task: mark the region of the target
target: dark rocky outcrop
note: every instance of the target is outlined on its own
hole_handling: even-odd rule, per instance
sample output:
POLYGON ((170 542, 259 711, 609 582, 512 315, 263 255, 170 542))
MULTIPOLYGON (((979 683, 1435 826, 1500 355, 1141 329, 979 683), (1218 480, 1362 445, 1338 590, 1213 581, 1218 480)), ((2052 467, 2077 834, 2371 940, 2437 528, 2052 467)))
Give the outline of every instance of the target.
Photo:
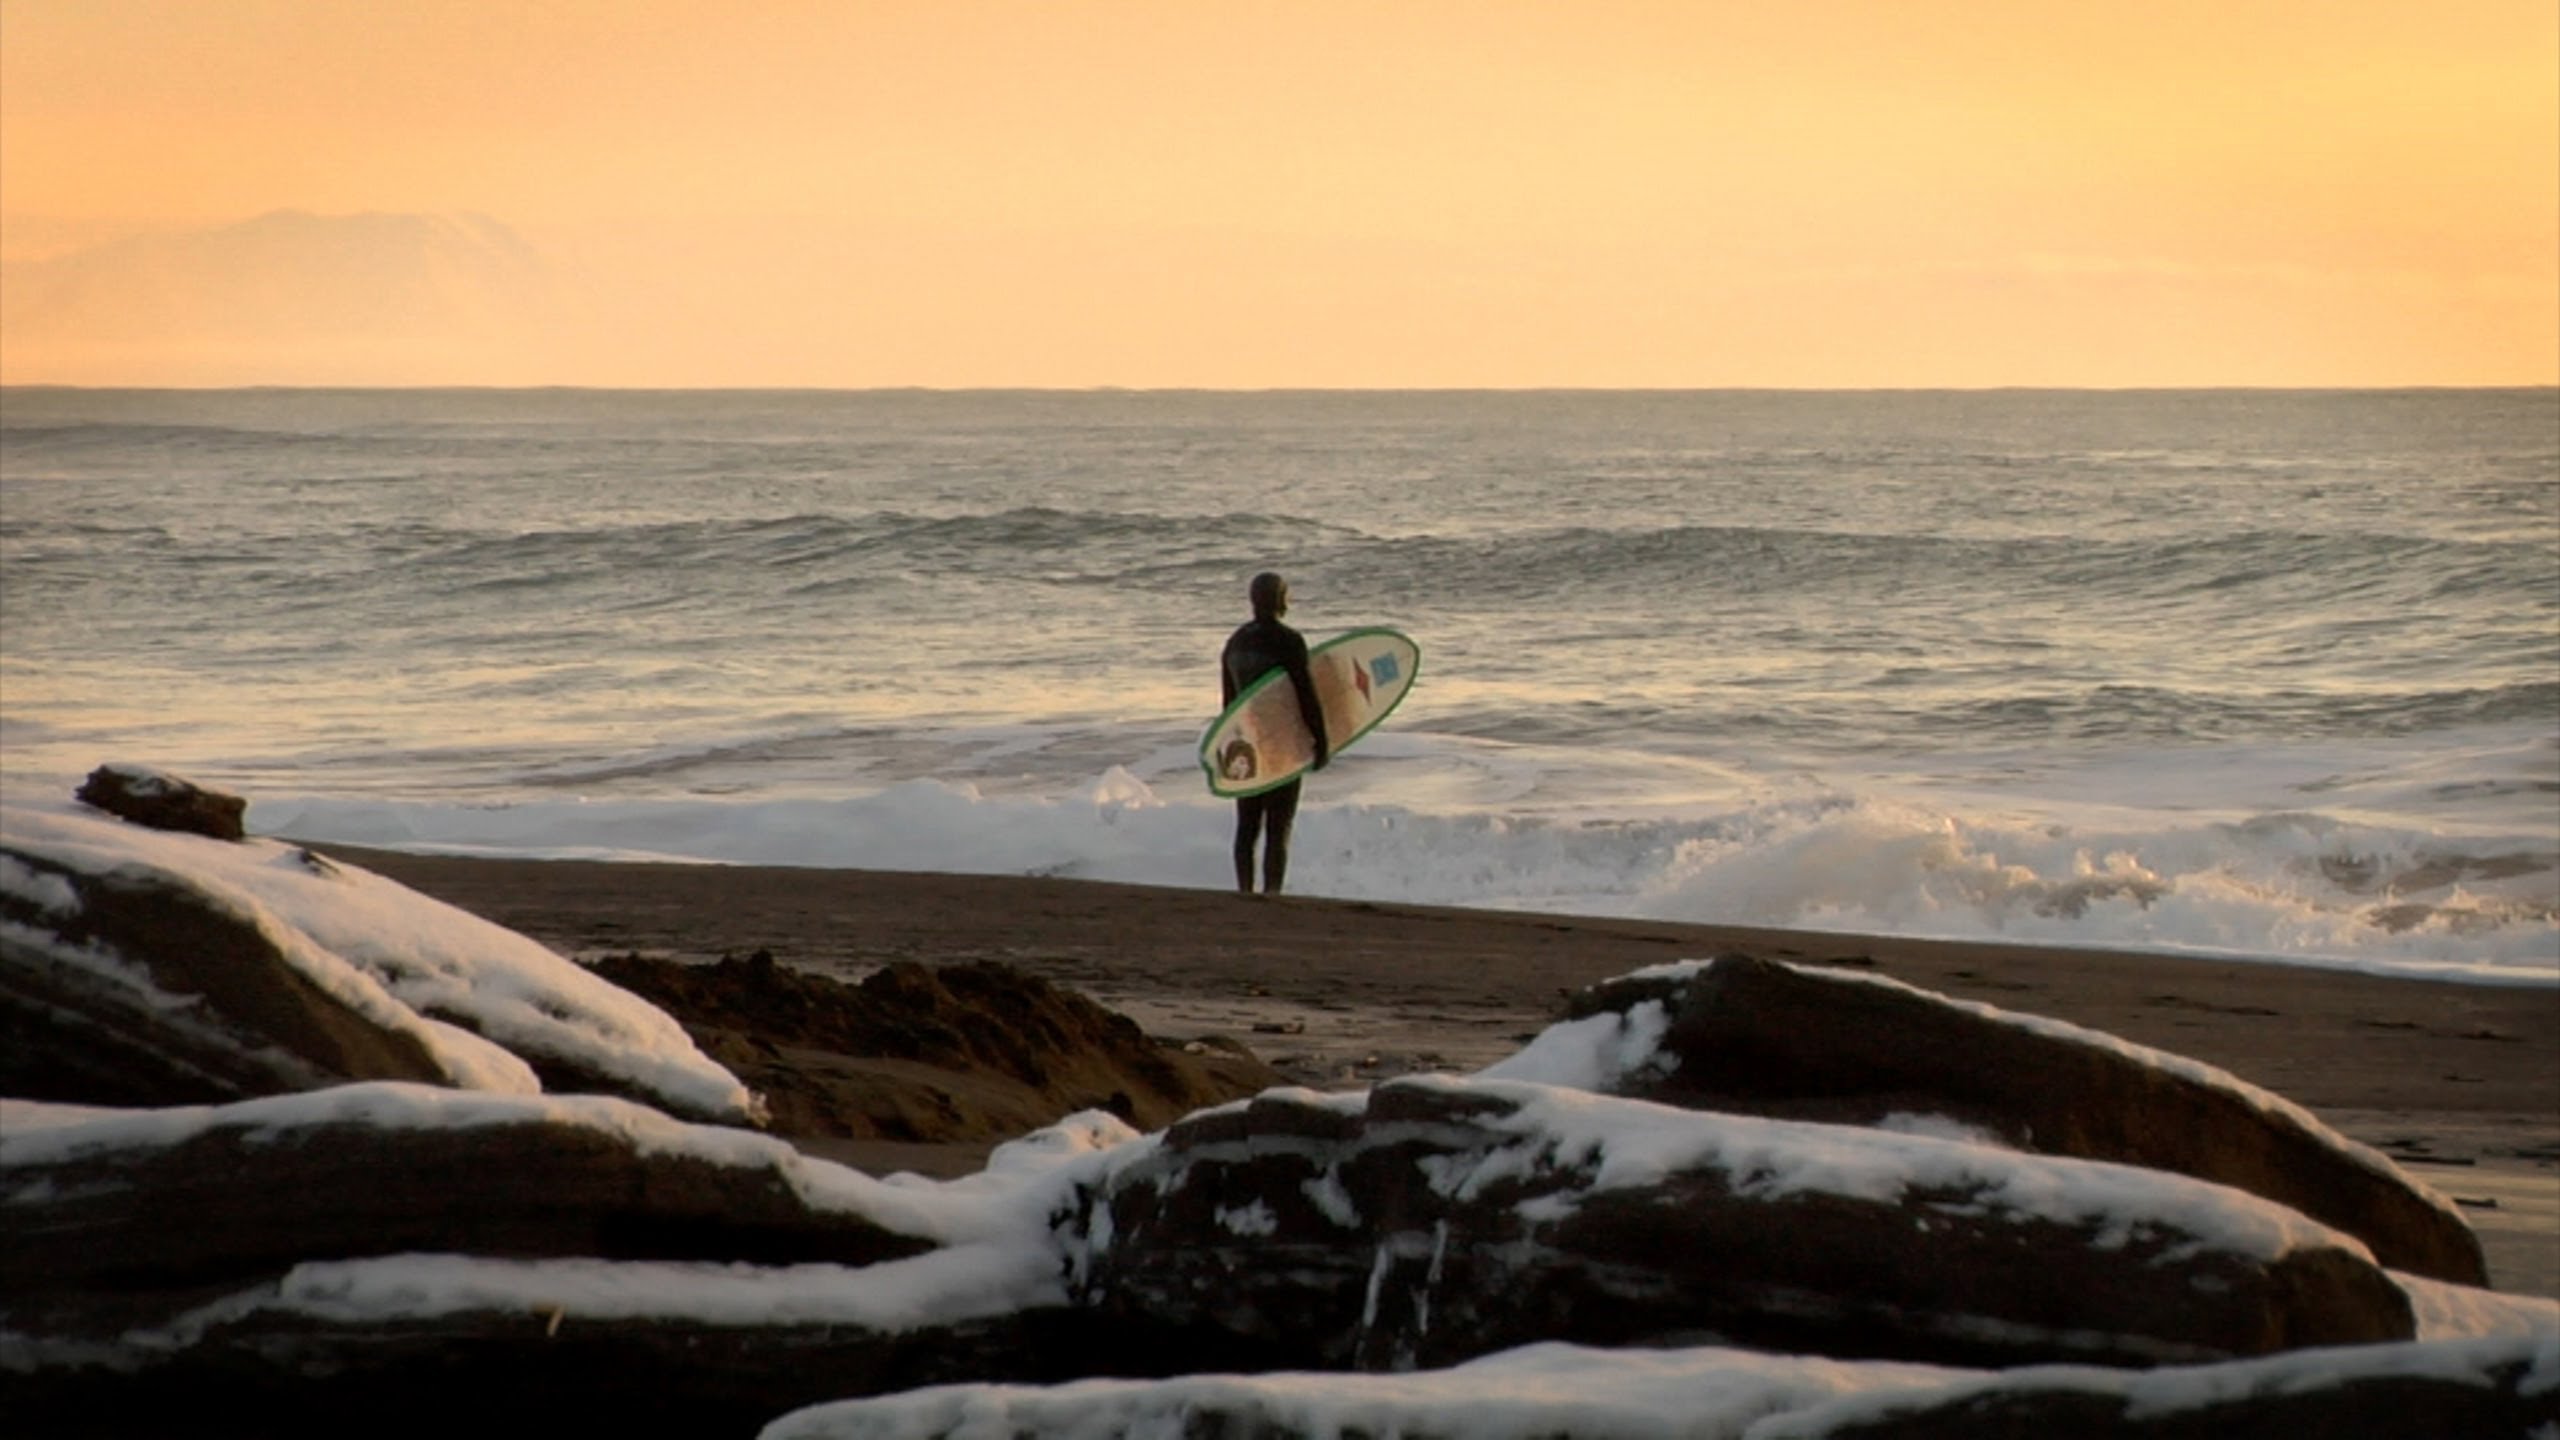
POLYGON ((1010 965, 988 962, 931 967, 913 963, 892 964, 854 985, 792 969, 761 953, 704 966, 631 955, 605 957, 592 966, 598 975, 679 1015, 698 1046, 767 1098, 775 1131, 786 1135, 919 1142, 994 1141, 1022 1134, 1080 1110, 1103 1109, 1142 1129, 1160 1128, 1198 1109, 1250 1095, 1280 1083, 1278 1074, 1246 1053, 1195 1053, 1158 1043, 1130 1019, 1010 965))
POLYGON ((89 1343, 90 1352, 116 1361, 0 1371, 0 1408, 16 1435, 105 1439, 168 1434, 244 1440, 362 1436, 448 1440, 457 1435, 619 1435, 750 1438, 777 1415, 822 1402, 963 1382, 1057 1383, 1144 1363, 1147 1337, 1098 1334, 1086 1319, 1064 1308, 1038 1309, 971 1322, 889 1329, 783 1319, 731 1324, 672 1317, 587 1319, 511 1310, 466 1310, 389 1323, 355 1322, 255 1308, 258 1290, 210 1302, 217 1317, 180 1350, 140 1347, 112 1332, 89 1343))
POLYGON ((308 1262, 426 1251, 491 1256, 867 1264, 933 1248, 865 1213, 813 1204, 798 1184, 809 1165, 784 1145, 738 1134, 717 1162, 683 1148, 691 1129, 621 1101, 404 1094, 396 1087, 354 1087, 325 1096, 329 1115, 308 1113, 317 1100, 233 1107, 174 1142, 91 1143, 57 1152, 38 1134, 0 1154, 0 1294, 25 1296, 56 1289, 170 1290, 226 1283, 308 1262))
POLYGON ((145 766, 107 765, 94 769, 76 792, 77 800, 144 827, 234 841, 245 839, 245 800, 145 766))
POLYGON ((2255 1355, 2299 1346, 2407 1339, 2414 1329, 2406 1297, 2363 1255, 2315 1240, 2253 1255, 2191 1229, 2181 1212, 2252 1202, 2161 1176, 2150 1201, 2028 1208, 2005 1197, 2079 1187, 2096 1196, 2129 1179, 2113 1169, 1891 1136, 1915 1177, 1889 1194, 1792 1175, 1836 1170, 1831 1154, 1860 1132, 1699 1115, 1666 1142, 1668 1116, 1631 1116, 1680 1159, 1632 1181, 1607 1179, 1605 1142, 1543 1129, 1521 1109, 1532 1088, 1400 1080, 1377 1088, 1362 1108, 1280 1094, 1180 1123, 1097 1198, 1085 1302, 1109 1316, 1171 1323, 1196 1339, 1201 1368, 1428 1368, 1543 1339, 1604 1346, 1681 1344, 1705 1335, 1756 1348, 1966 1364, 2077 1361, 2137 1365, 2255 1355))
MULTIPOLYGON (((1726 1343, 1951 1361, 2094 1360, 2136 1365, 2408 1336, 2406 1300, 2363 1259, 2317 1241, 2250 1255, 2136 1204, 2074 1219, 2007 1202, 2003 1174, 2038 1194, 2071 1186, 2072 1163, 1894 1137, 1868 1139, 1968 1156, 1887 1198, 1774 1183, 1796 1147, 1844 1144, 1824 1127, 1666 1113, 1633 1101, 1564 1100, 1528 1086, 1417 1079, 1355 1098, 1286 1092, 1190 1118, 1152 1144, 1104 1152, 1061 1178, 1044 1232, 994 1242, 1056 1247, 1006 1303, 958 1316, 928 1298, 890 1304, 896 1324, 714 1301, 697 1314, 649 1261, 710 1260, 725 1284, 823 1269, 815 1295, 914 1294, 882 1262, 966 1260, 864 1207, 912 1205, 916 1196, 798 1156, 770 1138, 678 1123, 615 1100, 469 1096, 421 1087, 370 1086, 171 1119, 167 1138, 123 1121, 84 1136, 24 1132, 0 1149, 0 1406, 46 1433, 135 1434, 195 1414, 191 1434, 451 1433, 459 1425, 639 1425, 655 1433, 741 1433, 798 1406, 940 1384, 1445 1365, 1537 1340, 1637 1346, 1726 1343), (399 1300, 450 1255, 575 1259, 563 1303, 520 1271, 512 1302, 399 1300), (657 1313, 590 1312, 578 1287, 658 1293, 657 1313), (1607 1143, 1632 1118, 1648 1160, 1616 1175, 1607 1143), (385 1283, 349 1286, 367 1266, 391 1266, 385 1283)), ((2053 1396, 1971 1398, 1954 1416, 2115 1424, 2126 1407, 2058 1385, 2053 1396)), ((2368 1400, 2499 1416, 2501 1400, 2400 1386, 2368 1400)), ((1924 1405, 1903 1421, 1913 1435, 1954 1434, 1924 1405)), ((2213 1190, 2210 1208, 2254 1203, 2213 1190)))
POLYGON ((740 1434, 799 1404, 961 1380, 1059 1381, 1094 1374, 1163 1374, 1157 1358, 1175 1353, 1145 1328, 1104 1330, 1064 1306, 1038 1206, 1023 1215, 1023 1230, 942 1252, 945 1207, 750 1133, 684 1123, 608 1098, 487 1096, 419 1086, 367 1085, 193 1112, 39 1124, 0 1136, 0 1407, 15 1434, 449 1435, 461 1429, 740 1434), (951 1298, 894 1262, 946 1260, 951 1298), (697 1287, 747 1298, 704 1304, 697 1287))
POLYGON ((1623 978, 1582 992, 1569 1003, 1575 1018, 1659 1003, 1668 1015, 1655 1063, 1629 1068, 1612 1092, 1703 1110, 1869 1125, 1896 1111, 1941 1115, 1984 1129, 2019 1149, 2123 1163, 2193 1176, 2273 1199, 2364 1241, 2385 1266, 2456 1283, 2484 1286, 2487 1268, 2478 1239, 2454 1209, 2399 1173, 2386 1159, 2344 1140, 2297 1110, 2199 1065, 2127 1046, 2095 1033, 1967 1005, 1908 987, 1732 954, 1697 969, 1623 978))
POLYGON ((427 1044, 413 1015, 387 1000, 369 1010, 288 962, 268 929, 178 878, 132 863, 101 874, 72 868, 34 848, 0 842, 0 858, 21 866, 34 883, 0 891, 0 1021, 0 1095, 80 1103, 141 1106, 217 1103, 371 1078, 451 1083, 454 1078, 427 1044))

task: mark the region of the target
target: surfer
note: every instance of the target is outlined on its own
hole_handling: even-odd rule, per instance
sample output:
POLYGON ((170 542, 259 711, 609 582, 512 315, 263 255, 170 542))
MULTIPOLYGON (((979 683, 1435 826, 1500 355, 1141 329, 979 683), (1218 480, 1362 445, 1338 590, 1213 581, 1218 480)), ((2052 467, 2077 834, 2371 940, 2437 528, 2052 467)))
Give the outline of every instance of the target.
MULTIPOLYGON (((1264 571, 1250 581, 1249 592, 1254 618, 1231 634, 1221 655, 1223 704, 1231 706, 1239 694, 1274 669, 1285 670, 1297 694, 1301 715, 1314 739, 1314 770, 1329 764, 1330 746, 1309 663, 1308 647, 1301 633, 1280 621, 1288 606, 1287 584, 1279 574, 1264 571)), ((1252 894, 1256 840, 1261 840, 1263 894, 1277 894, 1283 889, 1289 844, 1302 783, 1296 778, 1258 794, 1238 797, 1233 859, 1239 892, 1252 894)))

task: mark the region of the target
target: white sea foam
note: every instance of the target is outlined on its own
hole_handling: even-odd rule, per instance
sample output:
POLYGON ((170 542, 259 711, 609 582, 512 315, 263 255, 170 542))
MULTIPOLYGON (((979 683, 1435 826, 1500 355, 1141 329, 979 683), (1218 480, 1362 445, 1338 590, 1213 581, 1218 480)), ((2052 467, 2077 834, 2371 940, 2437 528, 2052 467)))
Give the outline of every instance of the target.
MULTIPOLYGON (((2199 951, 2401 974, 2534 981, 2560 980, 2560 878, 2550 840, 2527 831, 2447 833, 2403 820, 2255 808, 2234 788, 2224 809, 2135 808, 2132 794, 2069 800, 1884 788, 1859 795, 1814 775, 1637 806, 1556 779, 1572 758, 1407 734, 1395 745, 1352 755, 1315 781, 1299 825, 1290 883, 1298 893, 1333 897, 2094 947, 2199 951), (1507 806, 1544 788, 1583 797, 1538 808, 1507 806), (1382 797, 1437 800, 1435 809, 1382 797)), ((1206 796, 1179 748, 1057 788, 915 779, 828 798, 552 798, 479 805, 323 796, 262 797, 249 811, 252 828, 299 839, 470 854, 1047 875, 1198 888, 1226 887, 1229 807, 1206 796)))

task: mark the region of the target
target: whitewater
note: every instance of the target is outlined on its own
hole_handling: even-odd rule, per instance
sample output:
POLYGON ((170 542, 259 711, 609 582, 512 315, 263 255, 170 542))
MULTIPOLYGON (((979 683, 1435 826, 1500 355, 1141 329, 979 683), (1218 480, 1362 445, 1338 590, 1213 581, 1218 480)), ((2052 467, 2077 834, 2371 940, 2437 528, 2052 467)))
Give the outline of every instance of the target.
POLYGON ((472 854, 1035 874, 1224 888, 1230 806, 1207 795, 1195 742, 1217 706, 1216 654, 1257 569, 1283 570, 1309 635, 1389 623, 1422 643, 1422 679, 1391 722, 1310 782, 1289 880, 1296 894, 2244 957, 2530 983, 2560 981, 2560 392, 1785 393, 134 392, 0 391, 0 797, 55 803, 100 762, 150 763, 250 797, 252 829, 296 838, 472 854))

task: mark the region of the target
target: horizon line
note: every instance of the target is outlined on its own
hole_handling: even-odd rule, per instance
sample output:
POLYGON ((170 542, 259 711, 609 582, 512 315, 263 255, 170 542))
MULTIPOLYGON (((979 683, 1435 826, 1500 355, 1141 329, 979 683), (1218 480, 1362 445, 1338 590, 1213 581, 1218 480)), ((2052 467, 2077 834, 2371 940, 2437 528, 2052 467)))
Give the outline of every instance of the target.
POLYGON ((129 385, 26 381, 0 383, 0 392, 40 391, 97 393, 239 394, 270 393, 628 394, 933 395, 1579 395, 1801 394, 1858 395, 1925 394, 2393 394, 2560 391, 2560 380, 2474 383, 2286 384, 2155 384, 2087 385, 2012 383, 1993 384, 1821 385, 1339 385, 936 385, 914 384, 846 385, 604 385, 565 383, 505 384, 331 384, 263 383, 208 385, 133 384, 129 385))

